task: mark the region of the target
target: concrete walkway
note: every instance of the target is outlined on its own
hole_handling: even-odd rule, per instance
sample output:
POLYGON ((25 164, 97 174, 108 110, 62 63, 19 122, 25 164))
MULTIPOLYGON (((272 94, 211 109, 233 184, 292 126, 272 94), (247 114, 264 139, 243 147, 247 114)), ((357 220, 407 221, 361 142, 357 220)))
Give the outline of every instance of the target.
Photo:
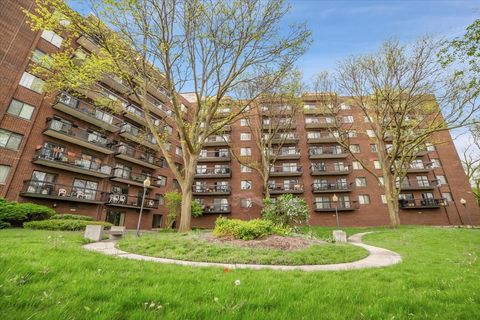
POLYGON ((298 265, 294 266, 278 265, 237 264, 206 262, 198 262, 161 258, 147 256, 130 253, 120 250, 115 247, 115 241, 106 241, 91 243, 83 246, 85 249, 122 258, 155 262, 159 263, 198 267, 219 267, 233 269, 265 269, 278 270, 325 271, 335 271, 385 267, 400 263, 402 260, 400 255, 389 250, 365 244, 361 241, 363 236, 373 232, 357 233, 348 238, 350 244, 364 248, 369 252, 369 256, 363 259, 357 261, 345 263, 321 265, 298 265))

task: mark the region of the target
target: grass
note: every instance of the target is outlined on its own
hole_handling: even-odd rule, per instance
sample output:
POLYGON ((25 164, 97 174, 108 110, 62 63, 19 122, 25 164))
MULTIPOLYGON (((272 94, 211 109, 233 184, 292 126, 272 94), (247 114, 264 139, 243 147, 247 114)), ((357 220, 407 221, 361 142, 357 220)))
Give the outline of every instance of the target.
POLYGON ((369 254, 365 249, 347 244, 335 244, 331 243, 312 245, 306 248, 297 250, 289 250, 258 248, 249 248, 208 242, 205 238, 205 232, 198 231, 187 234, 181 234, 174 232, 151 233, 143 235, 139 240, 134 235, 130 235, 118 243, 118 247, 124 251, 151 256, 183 260, 214 262, 237 263, 272 264, 292 265, 315 264, 326 264, 355 261, 365 257, 369 254))
MULTIPOLYGON (((233 270, 226 273, 220 268, 195 268, 119 259, 83 250, 81 232, 55 232, 13 229, 0 231, 0 319, 276 319, 480 319, 480 230, 417 227, 394 230, 384 230, 366 237, 364 242, 388 248, 400 253, 404 260, 401 264, 386 268, 348 271, 307 273, 298 271, 287 272, 266 270, 233 270), (236 279, 241 280, 241 285, 235 286, 236 279)), ((324 229, 318 227, 317 232, 322 234, 324 229)))

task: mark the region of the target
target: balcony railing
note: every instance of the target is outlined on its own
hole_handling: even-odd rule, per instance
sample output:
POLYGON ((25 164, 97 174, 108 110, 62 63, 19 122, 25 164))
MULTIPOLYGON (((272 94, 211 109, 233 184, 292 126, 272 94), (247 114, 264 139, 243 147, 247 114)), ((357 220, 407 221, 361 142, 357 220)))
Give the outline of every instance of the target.
POLYGON ((433 168, 431 165, 431 163, 411 163, 407 168, 407 172, 410 173, 415 173, 428 172, 434 169, 433 168))
POLYGON ((230 135, 224 134, 226 135, 217 135, 209 136, 206 140, 205 138, 204 145, 207 146, 218 146, 227 145, 230 141, 230 135))
POLYGON ((92 131, 74 127, 70 124, 57 119, 51 119, 47 122, 47 126, 43 133, 52 137, 73 143, 93 150, 107 154, 113 153, 112 146, 113 142, 104 136, 92 131))
POLYGON ((227 177, 231 177, 231 170, 229 166, 218 166, 220 167, 199 168, 197 168, 196 173, 196 177, 203 178, 227 177))
POLYGON ((103 200, 104 192, 94 189, 84 188, 42 181, 32 180, 26 180, 24 184, 23 188, 20 194, 23 197, 28 197, 49 199, 63 201, 84 202, 98 204, 105 202, 103 200))
POLYGON ((323 106, 311 105, 305 105, 304 108, 304 114, 326 114, 326 115, 335 113, 335 109, 332 107, 323 106))
POLYGON ((201 162, 205 162, 224 161, 230 161, 230 153, 227 151, 221 151, 213 150, 211 151, 204 151, 200 153, 199 160, 201 162))
POLYGON ((158 150, 159 148, 155 139, 152 134, 148 133, 133 125, 129 123, 125 123, 121 128, 120 135, 123 137, 155 150, 158 150))
POLYGON ((114 149, 116 153, 115 155, 116 157, 148 168, 155 169, 162 167, 166 167, 166 161, 164 158, 160 158, 156 157, 151 153, 143 152, 131 146, 124 144, 119 144, 114 149))
POLYGON ((442 207, 448 205, 448 202, 444 199, 400 199, 399 202, 399 207, 402 209, 433 209, 442 207))
POLYGON ((309 131, 311 132, 307 132, 307 142, 310 143, 323 143, 336 142, 338 138, 337 137, 334 133, 328 132, 321 132, 317 131, 313 132, 309 131))
MULTIPOLYGON (((112 170, 112 174, 110 178, 111 180, 127 184, 135 185, 138 186, 143 187, 143 183, 144 181, 147 177, 148 176, 144 174, 140 174, 132 173, 131 170, 122 168, 115 168, 112 170)), ((154 186, 150 186, 151 189, 154 186)))
POLYGON ((327 128, 336 126, 336 122, 334 118, 326 117, 321 117, 311 118, 311 117, 305 119, 305 127, 308 128, 327 128))
MULTIPOLYGON (((140 209, 142 202, 142 197, 125 195, 126 194, 119 194, 111 193, 105 195, 105 199, 106 205, 123 207, 136 208, 140 209)), ((156 209, 159 205, 159 200, 150 198, 145 198, 143 205, 144 209, 156 209)))
POLYGON ((329 212, 337 210, 340 211, 352 211, 356 209, 358 209, 358 203, 355 201, 347 200, 349 201, 341 201, 341 200, 336 202, 330 201, 317 201, 313 203, 314 207, 314 210, 318 212, 329 212))
POLYGON ((312 163, 311 166, 310 171, 311 169, 311 175, 343 175, 348 174, 352 171, 350 166, 346 165, 328 165, 312 163))
POLYGON ((267 122, 267 121, 262 122, 262 128, 265 130, 272 129, 272 131, 275 131, 277 129, 281 129, 296 128, 297 125, 296 121, 290 120, 286 121, 271 121, 267 122))
POLYGON ((53 105, 53 108, 74 116, 80 119, 112 132, 118 131, 120 125, 123 121, 119 118, 107 112, 103 111, 96 107, 65 92, 62 92, 57 99, 57 103, 53 105))
POLYGON ((270 175, 273 176, 298 176, 302 175, 303 171, 301 166, 274 166, 270 168, 270 175))
POLYGON ((272 185, 268 185, 268 189, 270 194, 280 194, 287 193, 296 194, 303 193, 304 189, 304 188, 303 184, 298 183, 296 184, 288 184, 272 185))
POLYGON ((397 188, 399 188, 402 190, 429 190, 439 186, 437 180, 427 181, 417 181, 413 180, 413 181, 404 182, 396 184, 397 188))
POLYGON ((203 213, 229 213, 231 212, 230 205, 228 204, 204 204, 203 207, 203 213))
POLYGON ((331 158, 344 158, 348 156, 348 151, 347 151, 340 147, 310 147, 309 150, 309 157, 310 159, 331 158))
POLYGON ((230 186, 228 185, 208 185, 204 184, 206 185, 193 185, 192 188, 193 194, 198 195, 215 195, 226 194, 230 194, 230 186))
POLYGON ((33 163, 79 173, 104 178, 110 176, 112 169, 110 166, 102 164, 101 160, 97 159, 90 159, 81 156, 77 156, 70 152, 62 152, 53 148, 43 148, 37 152, 33 159, 33 163))
MULTIPOLYGON (((297 143, 299 140, 299 135, 296 133, 277 133, 276 135, 275 133, 271 139, 272 144, 279 144, 286 143, 284 144, 297 143)), ((263 138, 268 139, 269 138, 269 134, 265 134, 263 138)))
POLYGON ((321 193, 326 192, 324 193, 333 192, 348 192, 352 191, 352 183, 334 182, 336 183, 313 183, 312 186, 312 192, 317 193, 321 193))

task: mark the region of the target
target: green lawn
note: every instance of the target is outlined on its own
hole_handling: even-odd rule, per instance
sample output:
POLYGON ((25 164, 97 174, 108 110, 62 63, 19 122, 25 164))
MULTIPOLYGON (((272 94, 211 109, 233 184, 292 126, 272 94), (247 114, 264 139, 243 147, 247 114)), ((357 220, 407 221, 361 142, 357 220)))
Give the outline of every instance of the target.
POLYGON ((143 235, 139 240, 132 233, 118 244, 119 249, 129 252, 158 257, 184 260, 214 262, 237 263, 272 264, 295 265, 325 264, 356 261, 365 257, 369 254, 365 249, 347 244, 337 244, 329 243, 312 245, 306 248, 297 250, 289 250, 258 248, 249 248, 223 244, 211 243, 205 239, 205 232, 199 231, 186 234, 181 234, 174 232, 150 233, 143 235))
POLYGON ((400 253, 404 259, 403 263, 389 268, 338 272, 288 272, 265 270, 233 270, 226 273, 220 268, 195 268, 121 259, 85 251, 80 247, 83 242, 80 233, 55 232, 24 230, 0 230, 0 319, 276 319, 480 319, 480 230, 433 228, 420 228, 381 231, 365 238, 368 243, 388 248, 400 253), (238 287, 233 283, 238 279, 242 282, 238 287))

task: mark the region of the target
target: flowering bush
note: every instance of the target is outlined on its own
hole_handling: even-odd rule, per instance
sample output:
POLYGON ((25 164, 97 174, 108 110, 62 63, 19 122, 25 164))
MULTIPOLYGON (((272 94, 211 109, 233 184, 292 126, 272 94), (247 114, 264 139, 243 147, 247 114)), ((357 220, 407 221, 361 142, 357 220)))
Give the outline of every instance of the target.
POLYGON ((309 217, 309 209, 304 199, 297 197, 295 197, 291 194, 284 194, 276 199, 276 202, 269 198, 264 199, 264 207, 262 211, 262 218, 265 220, 270 221, 274 224, 281 227, 286 228, 308 223, 309 217))
POLYGON ((251 240, 261 238, 269 235, 276 234, 285 235, 289 232, 281 227, 275 226, 272 222, 265 220, 255 219, 247 221, 236 219, 227 219, 220 216, 216 221, 214 230, 213 231, 214 235, 219 236, 226 236, 236 238, 234 239, 251 240))

